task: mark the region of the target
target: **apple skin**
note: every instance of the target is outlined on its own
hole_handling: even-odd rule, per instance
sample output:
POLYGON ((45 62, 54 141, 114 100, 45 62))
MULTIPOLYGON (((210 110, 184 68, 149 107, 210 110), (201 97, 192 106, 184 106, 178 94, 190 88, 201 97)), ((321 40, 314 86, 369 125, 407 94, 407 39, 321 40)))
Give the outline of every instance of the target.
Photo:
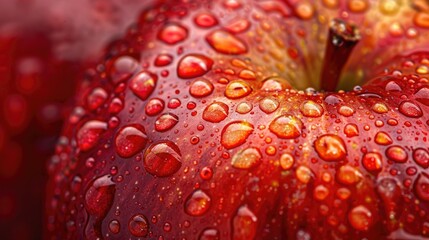
MULTIPOLYGON (((360 44, 351 59, 345 75, 357 75, 358 69, 365 74, 350 80, 364 83, 352 90, 327 93, 301 90, 317 82, 314 72, 320 72, 324 41, 316 41, 307 19, 317 18, 289 2, 229 1, 197 1, 191 2, 161 1, 140 15, 139 21, 127 30, 124 38, 110 44, 105 56, 95 67, 89 68, 76 97, 76 107, 65 126, 54 156, 48 166, 51 178, 47 188, 46 215, 46 239, 135 239, 139 238, 164 239, 405 239, 429 237, 428 146, 429 111, 428 96, 429 53, 421 51, 394 58, 387 52, 378 58, 383 64, 362 63, 359 69, 359 59, 373 56, 360 44)), ((320 24, 319 32, 327 31, 327 24, 320 24)), ((324 9, 320 3, 315 3, 317 8, 324 9)))

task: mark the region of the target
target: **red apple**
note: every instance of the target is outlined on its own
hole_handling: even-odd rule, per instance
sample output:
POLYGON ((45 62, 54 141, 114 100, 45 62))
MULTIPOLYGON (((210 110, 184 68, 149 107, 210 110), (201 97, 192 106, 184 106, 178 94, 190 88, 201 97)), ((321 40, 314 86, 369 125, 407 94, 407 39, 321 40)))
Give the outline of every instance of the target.
POLYGON ((412 4, 391 0, 372 2, 363 0, 341 1, 160 1, 142 13, 137 23, 129 28, 124 38, 111 44, 105 56, 96 66, 89 68, 76 97, 76 106, 65 127, 56 152, 49 165, 51 175, 46 206, 46 238, 51 239, 297 239, 416 239, 429 237, 429 154, 428 141, 429 119, 429 55, 425 28, 429 26, 425 5, 421 1, 412 4))

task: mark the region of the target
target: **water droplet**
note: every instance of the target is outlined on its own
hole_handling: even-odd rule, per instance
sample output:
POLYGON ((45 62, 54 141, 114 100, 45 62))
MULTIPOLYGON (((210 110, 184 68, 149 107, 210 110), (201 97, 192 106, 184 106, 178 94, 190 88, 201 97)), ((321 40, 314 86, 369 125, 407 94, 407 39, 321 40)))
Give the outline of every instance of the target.
POLYGON ((235 80, 233 81, 232 81, 226 86, 225 91, 225 96, 231 99, 236 99, 244 97, 249 95, 252 91, 252 89, 248 83, 242 80, 235 80))
POLYGON ((204 109, 202 118, 207 121, 210 122, 217 123, 223 121, 228 115, 229 109, 228 105, 222 102, 214 102, 212 103, 204 109))
POLYGON ((112 232, 114 234, 116 234, 120 232, 120 222, 117 220, 112 220, 111 222, 110 220, 108 227, 111 233, 112 232))
POLYGON ((211 204, 211 199, 204 191, 199 189, 200 190, 195 190, 187 199, 185 203, 185 212, 190 215, 193 216, 201 216, 205 214, 209 209, 211 204))
POLYGON ((306 184, 314 177, 314 175, 310 169, 308 167, 304 166, 299 166, 296 170, 296 176, 299 181, 306 184))
POLYGON ((354 110, 354 109, 348 106, 342 106, 338 109, 338 113, 342 115, 342 116, 349 117, 353 115, 355 111, 354 110))
POLYGON ((213 228, 208 228, 204 230, 203 231, 200 235, 198 239, 201 240, 220 240, 220 234, 218 230, 213 228))
POLYGON ((173 59, 173 56, 169 54, 159 54, 156 58, 154 62, 154 65, 158 67, 161 67, 166 66, 172 63, 173 59))
POLYGON ((270 123, 269 127, 270 131, 280 138, 289 139, 293 139, 298 137, 301 135, 301 131, 303 127, 303 125, 302 121, 294 116, 289 115, 285 114, 287 115, 283 115, 276 118, 270 123))
POLYGON ((218 20, 212 14, 208 13, 200 13, 202 14, 198 14, 194 19, 194 22, 200 27, 205 28, 209 28, 214 26, 218 24, 218 20))
POLYGON ((254 80, 256 79, 256 75, 255 72, 254 72, 250 70, 244 69, 239 72, 239 76, 241 79, 250 80, 254 80))
POLYGON ((348 1, 348 7, 350 10, 351 11, 357 13, 361 13, 367 10, 369 6, 368 0, 352 0, 348 1))
POLYGON ((370 172, 377 172, 381 170, 382 168, 382 159, 381 154, 380 154, 376 152, 367 152, 369 153, 365 153, 362 159, 362 163, 366 170, 367 170, 370 172))
POLYGON ((387 83, 385 87, 385 90, 388 91, 402 91, 402 89, 395 81, 391 81, 387 83))
POLYGON ((275 92, 282 91, 286 89, 290 89, 291 87, 287 80, 277 77, 271 77, 263 81, 263 85, 261 86, 261 90, 264 91, 271 92, 275 92))
POLYGON ((365 206, 361 205, 354 207, 349 213, 348 217, 349 221, 353 228, 354 228, 359 231, 367 231, 372 225, 374 220, 371 211, 366 208, 365 206))
POLYGON ((126 158, 132 157, 133 156, 144 149, 148 140, 146 134, 145 129, 142 125, 138 124, 133 124, 122 127, 118 132, 115 137, 115 149, 119 156, 126 158))
POLYGON ((107 214, 111 207, 113 203, 114 198, 116 189, 114 183, 109 175, 105 175, 94 180, 90 183, 88 188, 85 194, 85 208, 90 215, 94 216, 99 219, 103 219, 107 214))
POLYGON ((381 0, 380 3, 379 7, 381 12, 384 14, 389 15, 393 15, 397 13, 400 10, 401 6, 401 1, 399 0, 381 0))
POLYGON ((385 132, 381 131, 377 133, 375 137, 375 141, 377 144, 384 145, 389 145, 393 143, 393 141, 390 136, 385 132))
POLYGON ((342 99, 338 96, 334 94, 330 94, 332 95, 329 95, 324 99, 327 104, 330 105, 337 105, 342 102, 343 102, 343 99, 342 99))
POLYGON ((246 53, 248 50, 246 45, 243 41, 232 34, 228 32, 221 30, 216 30, 207 35, 206 39, 210 46, 218 52, 220 53, 233 55, 242 54, 246 53))
POLYGON ((157 81, 158 77, 150 72, 144 71, 142 72, 141 72, 131 79, 129 86, 132 92, 142 100, 145 100, 151 95, 155 88, 157 81))
POLYGON ((279 106, 279 105, 278 101, 272 98, 266 97, 259 102, 259 106, 262 111, 268 114, 269 114, 275 111, 279 106))
POLYGON ((257 229, 257 222, 258 218, 256 216, 247 206, 248 205, 242 205, 238 210, 232 221, 232 227, 233 239, 237 240, 241 240, 254 239, 256 235, 257 229))
POLYGON ((163 100, 158 98, 154 98, 150 99, 145 107, 145 113, 149 116, 153 116, 157 115, 164 110, 164 106, 165 104, 163 100))
POLYGON ((151 145, 146 151, 144 155, 144 166, 147 172, 158 177, 166 177, 171 175, 177 172, 180 168, 182 164, 181 159, 181 154, 179 148, 173 142, 165 140, 151 145))
POLYGON ((223 129, 221 135, 221 144, 227 149, 231 149, 241 145, 245 142, 248 137, 253 131, 254 130, 254 126, 253 125, 246 121, 233 121, 235 122, 228 123, 223 129))
POLYGON ((429 153, 426 149, 420 148, 418 148, 413 151, 413 158, 416 163, 425 169, 429 167, 429 153))
POLYGON ((200 177, 204 180, 209 180, 211 179, 213 175, 213 171, 212 168, 208 167, 203 167, 200 172, 200 177))
POLYGON ((102 88, 98 87, 94 89, 93 89, 89 95, 87 97, 87 105, 90 111, 91 110, 95 110, 104 104, 107 99, 108 95, 106 91, 102 88))
POLYGON ((196 98, 200 98, 208 96, 213 92, 214 88, 213 84, 209 81, 205 79, 198 79, 191 84, 189 91, 192 96, 196 98))
POLYGON ((249 103, 245 102, 242 102, 238 104, 236 108, 236 112, 242 114, 246 114, 250 112, 253 108, 253 105, 249 103))
POLYGON ((102 134, 107 130, 108 124, 104 122, 96 120, 91 120, 87 122, 78 130, 78 131, 76 135, 76 139, 78 146, 81 151, 87 151, 91 149, 96 146, 102 134))
POLYGON ((422 172, 423 173, 420 173, 415 181, 414 186, 414 190, 417 196, 417 197, 423 201, 429 201, 429 177, 426 173, 422 172))
POLYGON ((167 131, 171 129, 178 123, 179 119, 177 115, 170 113, 165 113, 160 116, 159 116, 155 122, 155 130, 159 132, 163 132, 167 131))
POLYGON ((315 11, 314 6, 307 2, 300 2, 296 5, 295 10, 295 12, 298 17, 305 20, 311 19, 313 16, 315 11))
POLYGON ((424 28, 429 28, 429 13, 423 11, 416 13, 416 15, 414 17, 414 23, 418 26, 424 28))
POLYGON ((238 19, 226 25, 225 28, 228 31, 232 33, 241 33, 246 31, 250 28, 251 24, 247 19, 238 19))
POLYGON ((399 163, 403 163, 407 161, 408 157, 408 155, 406 151, 400 146, 391 146, 386 149, 386 155, 389 159, 399 163))
POLYGON ((116 98, 113 98, 109 106, 109 113, 114 114, 116 114, 123 110, 124 106, 123 101, 121 99, 114 97, 116 98))
POLYGON ((429 106, 429 88, 425 87, 424 87, 420 89, 414 95, 416 100, 427 106, 429 106))
POLYGON ((352 123, 347 124, 344 128, 344 132, 346 135, 346 136, 350 138, 351 137, 357 136, 359 135, 359 131, 357 125, 352 123))
POLYGON ((260 153, 259 149, 252 147, 242 150, 237 152, 233 157, 231 162, 232 166, 238 169, 249 169, 253 168, 257 166, 261 163, 262 157, 261 153, 260 153))
POLYGON ((115 60, 115 61, 110 71, 111 80, 115 85, 119 83, 127 80, 141 68, 139 64, 134 58, 127 56, 122 56, 115 60))
POLYGON ((346 147, 344 142, 342 138, 336 135, 331 134, 328 134, 318 137, 314 143, 314 147, 320 158, 321 158, 326 161, 338 161, 343 159, 346 157, 347 153, 346 147))
POLYGON ((168 108, 175 109, 179 107, 180 107, 181 103, 180 99, 174 98, 172 98, 168 103, 168 108))
POLYGON ((313 195, 316 200, 323 201, 329 194, 329 189, 323 185, 318 185, 314 190, 313 195))
POLYGON ((305 101, 300 105, 300 110, 303 115, 307 117, 321 117, 324 111, 323 107, 319 104, 313 101, 309 100, 305 101))
POLYGON ((209 71, 211 70, 213 64, 213 60, 203 55, 197 54, 191 54, 184 56, 179 62, 177 72, 177 73, 180 78, 187 79, 192 78, 199 77, 205 74, 209 71))
POLYGON ((351 166, 347 165, 344 165, 339 168, 337 176, 337 180, 341 183, 348 185, 354 185, 360 181, 361 181, 362 177, 362 175, 358 170, 351 166))
POLYGON ((389 109, 385 103, 379 102, 377 103, 375 103, 372 108, 373 111, 380 114, 386 113, 390 110, 389 109))
POLYGON ((409 101, 404 101, 400 104, 399 109, 399 111, 406 116, 414 118, 417 118, 423 116, 423 113, 421 108, 416 104, 409 101))
POLYGON ((145 237, 148 235, 149 231, 149 223, 147 219, 144 215, 140 214, 137 214, 132 217, 131 218, 128 223, 128 228, 131 234, 136 237, 145 237))
POLYGON ((289 153, 283 153, 280 158, 280 165, 283 170, 289 170, 293 167, 295 160, 293 156, 289 153))
POLYGON ((158 39, 168 44, 172 45, 183 41, 187 38, 188 34, 188 30, 183 26, 177 23, 169 23, 163 27, 159 32, 158 35, 158 39))

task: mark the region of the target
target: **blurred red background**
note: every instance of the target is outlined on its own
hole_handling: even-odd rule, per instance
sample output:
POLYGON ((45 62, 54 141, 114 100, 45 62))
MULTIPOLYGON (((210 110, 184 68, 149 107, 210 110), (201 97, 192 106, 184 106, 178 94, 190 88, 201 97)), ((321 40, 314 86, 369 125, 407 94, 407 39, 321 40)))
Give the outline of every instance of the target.
POLYGON ((43 220, 45 185, 47 179, 46 162, 52 154, 61 131, 63 121, 71 108, 74 91, 85 66, 92 63, 102 52, 102 47, 123 32, 144 6, 151 2, 146 0, 88 0, 66 1, 42 0, 0 0, 0 143, 0 225, 1 239, 41 239, 44 225, 43 220))

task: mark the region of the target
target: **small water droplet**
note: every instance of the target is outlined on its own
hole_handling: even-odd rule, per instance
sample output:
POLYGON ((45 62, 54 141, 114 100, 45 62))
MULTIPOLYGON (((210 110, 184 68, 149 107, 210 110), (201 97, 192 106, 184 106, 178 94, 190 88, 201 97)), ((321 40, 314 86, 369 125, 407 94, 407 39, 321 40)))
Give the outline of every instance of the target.
POLYGON ((220 234, 218 230, 213 228, 207 228, 202 231, 199 237, 199 240, 220 240, 220 234))
POLYGON ((158 98, 153 98, 149 100, 145 107, 145 113, 149 116, 153 116, 157 115, 163 111, 164 109, 165 104, 163 100, 158 98))
POLYGON ((115 184, 109 175, 104 175, 104 176, 97 178, 90 183, 88 188, 85 194, 85 208, 90 215, 94 216, 99 219, 103 219, 107 214, 111 207, 112 206, 116 190, 115 184))
POLYGON ((244 19, 238 19, 226 25, 225 28, 228 31, 232 33, 241 33, 246 31, 250 28, 251 24, 249 20, 242 18, 244 19))
POLYGON ((87 105, 90 111, 91 110, 95 110, 104 104, 107 99, 108 95, 106 91, 102 88, 98 87, 94 89, 93 89, 89 95, 87 97, 87 105))
POLYGON ((344 128, 344 132, 346 135, 346 136, 350 138, 351 137, 357 136, 359 135, 359 131, 357 125, 352 123, 348 123, 350 124, 346 124, 346 126, 344 128))
POLYGON ((283 153, 280 158, 280 165, 283 170, 289 170, 293 167, 295 160, 293 156, 289 153, 283 153))
POLYGON ((249 103, 245 102, 242 102, 238 104, 236 108, 236 112, 240 113, 241 114, 246 114, 250 112, 253 108, 253 105, 249 103))
POLYGON ((351 166, 347 165, 342 165, 337 172, 337 180, 341 183, 348 185, 354 185, 358 183, 362 179, 362 175, 358 170, 351 166))
POLYGON ((118 234, 120 231, 120 222, 117 220, 112 220, 111 222, 110 220, 108 227, 110 232, 112 232, 114 234, 118 234))
POLYGON ((429 167, 429 153, 426 149, 422 148, 418 148, 413 151, 413 158, 416 163, 425 169, 429 167))
POLYGON ((418 198, 422 200, 423 201, 429 201, 429 175, 423 172, 421 173, 420 173, 415 181, 414 186, 414 190, 418 198))
POLYGON ((154 62, 154 65, 158 67, 161 67, 166 66, 172 63, 173 59, 173 56, 169 54, 159 54, 156 58, 154 62))
POLYGON ((309 100, 305 101, 300 105, 300 110, 303 115, 307 117, 312 117, 314 118, 322 116, 322 115, 324 111, 323 107, 319 104, 313 101, 309 100))
POLYGON ((387 158, 394 161, 399 163, 403 163, 407 161, 408 157, 408 155, 406 151, 400 146, 391 146, 386 149, 386 154, 387 158))
POLYGON ((389 134, 385 132, 381 131, 379 131, 376 135, 374 140, 375 140, 376 143, 382 145, 389 145, 393 143, 393 141, 389 134))
POLYGON ((416 100, 423 104, 427 106, 429 106, 429 88, 425 87, 423 87, 416 92, 414 96, 416 100))
POLYGON ((366 169, 370 172, 376 172, 381 171, 382 167, 382 159, 381 154, 380 154, 376 152, 367 152, 369 153, 365 153, 362 159, 362 163, 365 168, 366 169))
POLYGON ((272 98, 266 97, 267 98, 263 98, 259 103, 259 106, 262 111, 268 114, 273 113, 279 106, 279 102, 276 100, 272 98))
POLYGON ((138 62, 133 58, 129 56, 122 56, 120 57, 114 61, 113 65, 110 71, 111 80, 115 85, 119 83, 127 80, 141 68, 138 62))
POLYGON ((360 231, 367 231, 372 226, 373 222, 373 216, 370 210, 368 210, 365 206, 361 205, 354 207, 349 213, 348 217, 349 221, 353 228, 360 231))
POLYGON ((216 17, 209 13, 200 13, 202 14, 198 14, 194 19, 194 22, 200 27, 205 28, 209 28, 217 25, 218 23, 218 19, 217 21, 216 17))

